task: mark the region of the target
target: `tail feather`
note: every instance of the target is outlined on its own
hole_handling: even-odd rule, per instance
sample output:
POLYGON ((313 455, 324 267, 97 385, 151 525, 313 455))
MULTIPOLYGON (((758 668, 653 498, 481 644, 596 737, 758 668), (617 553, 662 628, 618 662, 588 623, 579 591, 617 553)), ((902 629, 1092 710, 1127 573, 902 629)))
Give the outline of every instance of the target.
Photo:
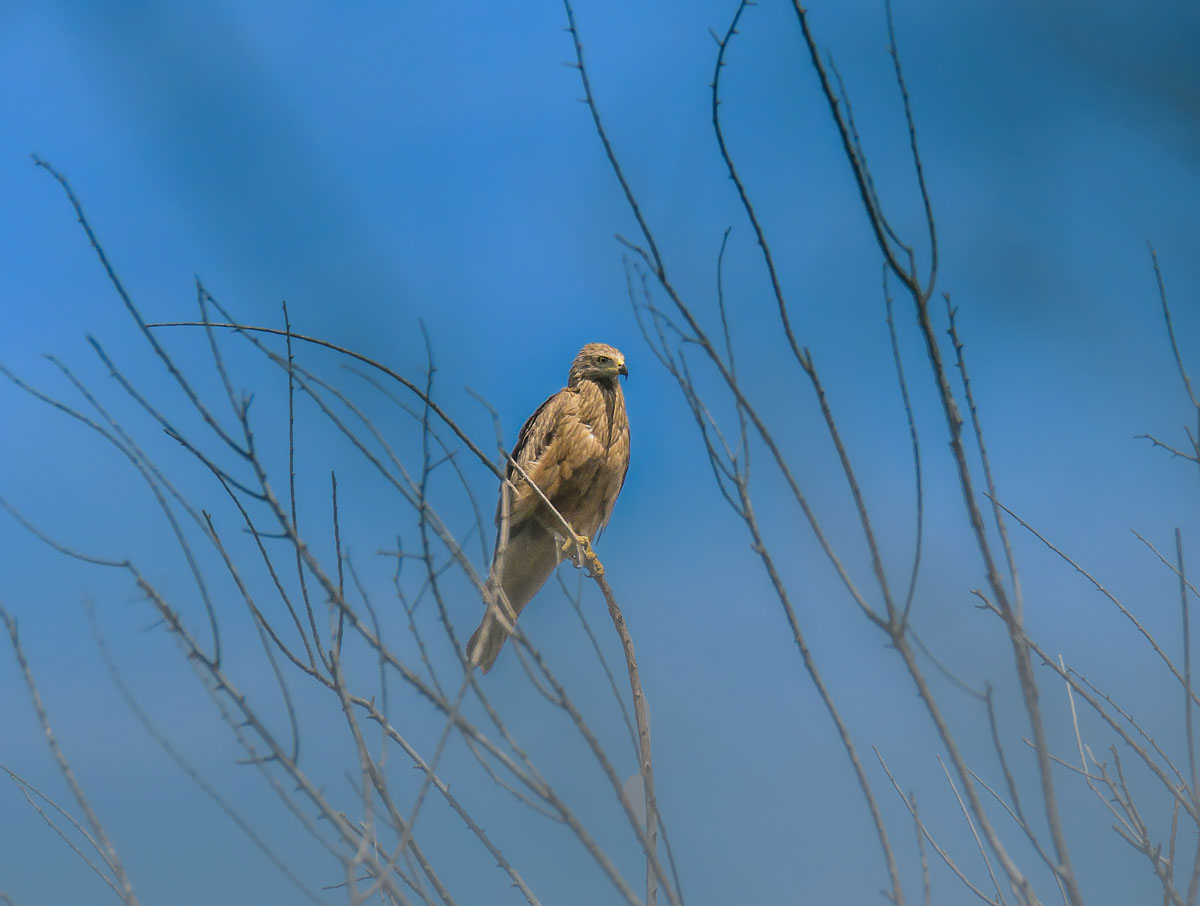
POLYGON ((499 570, 494 562, 485 597, 488 608, 480 625, 470 638, 466 649, 468 658, 486 674, 491 669, 509 634, 497 609, 502 606, 498 601, 498 588, 503 588, 514 613, 514 619, 548 579, 559 561, 557 546, 553 534, 535 525, 529 525, 512 538, 504 553, 499 570))
POLYGON ((479 626, 469 639, 466 650, 468 658, 485 673, 491 670, 509 634, 498 618, 489 611, 479 626))

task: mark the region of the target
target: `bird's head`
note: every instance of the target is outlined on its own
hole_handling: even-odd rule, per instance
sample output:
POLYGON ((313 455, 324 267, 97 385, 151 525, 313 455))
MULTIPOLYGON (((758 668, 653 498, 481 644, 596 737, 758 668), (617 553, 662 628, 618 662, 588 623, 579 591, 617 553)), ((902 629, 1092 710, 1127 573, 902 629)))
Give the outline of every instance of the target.
POLYGON ((569 373, 568 386, 575 386, 580 380, 589 380, 601 383, 614 383, 619 375, 628 376, 625 359, 622 353, 614 347, 600 343, 592 343, 584 346, 574 359, 569 373))

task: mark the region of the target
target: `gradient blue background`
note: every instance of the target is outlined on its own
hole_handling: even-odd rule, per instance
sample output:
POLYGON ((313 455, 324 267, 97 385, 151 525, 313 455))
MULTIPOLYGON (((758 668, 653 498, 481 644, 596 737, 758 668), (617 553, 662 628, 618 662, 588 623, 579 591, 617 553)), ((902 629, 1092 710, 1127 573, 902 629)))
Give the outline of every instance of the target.
MULTIPOLYGON (((482 391, 500 412, 510 442, 523 418, 558 385, 579 345, 601 339, 625 350, 635 463, 601 552, 635 633, 653 715, 660 797, 691 903, 873 902, 886 882, 856 789, 741 528, 718 497, 679 393, 639 339, 615 236, 636 230, 584 108, 558 4, 86 4, 9 2, 0 12, 1 362, 21 376, 66 396, 70 390, 41 354, 56 354, 105 395, 205 507, 222 505, 193 463, 126 404, 83 339, 93 334, 140 384, 161 387, 162 372, 128 322, 55 182, 28 160, 36 152, 69 176, 120 274, 150 320, 195 316, 194 273, 245 322, 279 326, 285 298, 297 330, 349 346, 415 377, 424 365, 419 319, 432 337, 442 403, 490 450, 491 419, 462 389, 482 391)), ((1059 3, 898 3, 897 26, 942 243, 942 285, 956 300, 1002 498, 1133 606, 1174 655, 1180 654, 1177 584, 1128 530, 1171 550, 1174 526, 1197 551, 1197 472, 1133 437, 1146 431, 1182 444, 1189 411, 1169 354, 1145 242, 1158 248, 1185 354, 1200 373, 1200 63, 1200 16, 1189 3, 1059 3)), ((100 663, 83 608, 91 600, 120 661, 161 725, 295 854, 309 846, 233 758, 237 751, 179 657, 125 578, 66 562, 0 517, 0 599, 15 615, 62 741, 124 854, 143 902, 288 902, 295 896, 130 720, 100 663)), ((912 544, 911 462, 883 324, 878 255, 788 3, 751 8, 729 56, 724 109, 733 152, 773 239, 801 341, 812 348, 872 503, 894 580, 903 577, 912 544)), ((734 9, 730 3, 581 3, 577 12, 598 104, 676 281, 713 328, 715 251, 730 224, 729 298, 745 381, 763 401, 822 517, 857 575, 868 575, 851 509, 806 383, 790 363, 750 233, 712 142, 708 103, 715 42, 734 9)), ((759 505, 815 650, 862 746, 897 839, 911 897, 919 895, 910 826, 868 751, 876 744, 966 865, 973 853, 937 764, 929 725, 895 659, 852 607, 759 454, 759 505)), ((152 579, 185 596, 189 584, 144 486, 111 447, 8 385, 0 390, 0 493, 63 540, 103 556, 136 558, 152 579)), ((981 581, 933 396, 916 391, 929 474, 927 555, 916 612, 923 637, 969 682, 994 681, 1016 759, 1024 730, 998 626, 970 606, 981 581)), ((1107 602, 1027 535, 1017 534, 1032 633, 1115 693, 1179 753, 1178 690, 1107 602)), ((844 75, 884 203, 908 236, 923 226, 879 3, 816 3, 811 23, 844 75)), ((100 901, 106 895, 10 788, 0 788, 0 888, 19 903, 100 901)), ((1098 801, 1059 775, 1089 902, 1136 903, 1154 889, 1142 858, 1113 836, 1098 801)), ((608 903, 614 896, 570 843, 476 784, 476 806, 518 829, 542 902, 608 903)), ((366 561, 396 533, 395 521, 314 418, 304 427, 312 500, 322 500, 329 461, 342 464, 347 542, 366 561)), ((62 796, 11 656, 0 656, 0 762, 62 796)), ((582 638, 568 608, 541 606, 527 629, 621 742, 597 673, 575 663, 582 638)), ((461 902, 519 902, 486 857, 465 842, 461 902)), ((571 768, 582 751, 547 730, 543 760, 584 803, 609 796, 571 768)), ((237 383, 258 393, 257 410, 278 432, 279 376, 246 355, 237 383)), ((984 725, 972 703, 946 692, 982 774, 997 780, 984 725)), ((1045 700, 1056 752, 1073 753, 1062 691, 1048 682, 1045 700)), ((489 677, 521 723, 521 697, 533 695, 511 662, 489 677)), ((174 334, 169 346, 203 374, 203 338, 174 334)), ((927 375, 910 326, 901 332, 914 385, 927 375)), ((1147 816, 1165 834, 1170 809, 1144 785, 1147 816)), ((967 896, 935 865, 942 903, 967 896)), ((315 885, 339 880, 315 856, 305 877, 315 885)), ((372 565, 377 601, 388 601, 387 569, 372 565)), ((428 834, 453 839, 453 822, 429 818, 428 834)), ((457 614, 465 633, 479 612, 468 597, 457 614)), ((411 719, 433 734, 440 725, 425 712, 411 719)))

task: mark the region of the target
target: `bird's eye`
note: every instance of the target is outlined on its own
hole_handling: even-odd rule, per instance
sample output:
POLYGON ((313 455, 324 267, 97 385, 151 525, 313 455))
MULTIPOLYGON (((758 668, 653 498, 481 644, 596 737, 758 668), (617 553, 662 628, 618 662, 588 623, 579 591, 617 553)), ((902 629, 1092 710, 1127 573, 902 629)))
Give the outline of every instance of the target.
POLYGON ((612 360, 609 356, 601 355, 597 357, 597 362, 600 364, 610 364, 612 360))

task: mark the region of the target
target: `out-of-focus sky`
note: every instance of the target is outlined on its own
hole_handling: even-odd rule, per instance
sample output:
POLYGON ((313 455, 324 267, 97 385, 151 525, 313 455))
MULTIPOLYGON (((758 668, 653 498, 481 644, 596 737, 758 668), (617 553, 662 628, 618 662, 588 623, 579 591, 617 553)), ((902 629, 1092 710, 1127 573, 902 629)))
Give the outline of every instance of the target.
MULTIPOLYGON (((195 275, 244 322, 280 326, 284 298, 295 327, 419 376, 424 363, 423 321, 436 358, 439 399, 490 450, 492 419, 463 388, 488 397, 511 443, 522 420, 563 381, 572 354, 586 341, 612 342, 626 352, 634 463, 610 529, 598 546, 636 637, 653 714, 660 798, 691 903, 870 902, 886 883, 843 758, 740 526, 719 497, 679 393, 644 345, 631 312, 617 234, 638 238, 581 96, 559 4, 17 3, 0 8, 0 363, 29 382, 75 399, 44 353, 54 354, 130 419, 137 417, 84 339, 93 335, 140 386, 161 387, 165 374, 132 327, 56 183, 29 160, 35 152, 68 176, 117 271, 149 321, 195 317, 195 275)), ((1189 3, 896 2, 896 26, 940 238, 941 288, 953 295, 1003 501, 1095 571, 1179 655, 1177 585, 1129 529, 1172 551, 1175 526, 1197 552, 1197 472, 1133 437, 1148 432, 1183 445, 1189 413, 1163 329, 1146 241, 1157 247, 1184 355, 1200 377, 1200 13, 1189 3)), ((131 721, 100 662, 84 609, 90 601, 126 672, 170 734, 237 790, 233 745, 127 580, 63 560, 0 515, 0 600, 15 616, 63 742, 128 857, 143 902, 279 902, 293 894, 131 721)), ((878 255, 789 3, 765 2, 748 10, 728 55, 723 109, 731 148, 772 240, 800 342, 812 348, 876 514, 890 569, 902 576, 912 549, 912 465, 884 327, 878 255)), ((753 239, 712 140, 709 99, 716 44, 735 8, 726 2, 579 2, 577 14, 596 101, 676 283, 714 329, 716 250, 731 225, 726 291, 744 380, 769 410, 805 488, 852 567, 867 575, 849 503, 803 376, 791 365, 753 239)), ((66 542, 102 556, 137 559, 151 578, 186 595, 188 580, 143 485, 123 459, 91 432, 6 384, 0 388, 0 495, 66 542)), ((762 514, 812 641, 865 752, 876 743, 968 861, 927 721, 892 654, 855 610, 758 453, 762 514)), ((944 427, 932 395, 916 391, 929 472, 925 563, 915 613, 922 634, 963 678, 1012 690, 1008 654, 968 593, 983 582, 947 463, 944 427)), ((1178 750, 1177 690, 1100 595, 1025 534, 1016 534, 1031 628, 1090 676, 1104 676, 1178 750)), ((896 226, 924 249, 921 217, 881 3, 812 3, 810 23, 844 78, 880 194, 896 226)), ((24 903, 100 900, 99 885, 9 788, 0 793, 0 889, 24 903)), ((1075 856, 1091 903, 1129 903, 1146 894, 1147 866, 1109 833, 1101 806, 1060 774, 1066 808, 1085 829, 1075 856)), ((11 655, 0 655, 0 762, 51 789, 56 781, 11 655)), ((612 903, 600 875, 577 874, 578 852, 532 821, 532 844, 563 855, 533 878, 545 902, 612 903)), ((571 672, 574 617, 549 596, 522 623, 571 672)), ((344 530, 364 559, 393 541, 392 517, 362 495, 344 530)), ((143 438, 206 508, 220 508, 193 462, 142 420, 143 438)), ((473 857, 460 902, 519 902, 488 860, 473 857)), ((247 357, 239 385, 259 395, 255 410, 278 429, 279 377, 247 357)), ((986 764, 986 725, 967 700, 950 699, 973 736, 967 748, 986 764)), ((203 374, 207 350, 199 333, 166 339, 184 362, 203 374)), ((1072 753, 1061 694, 1044 692, 1058 752, 1072 753)), ((489 677, 503 696, 535 695, 511 662, 489 677)), ((900 330, 912 382, 928 381, 912 327, 900 330)), ((873 759, 869 766, 901 836, 909 832, 873 759)), ((317 463, 328 442, 317 419, 303 429, 317 463)), ((1014 741, 1022 735, 1018 701, 999 702, 1014 741)), ((585 800, 591 793, 566 762, 553 770, 585 800)), ((464 634, 478 616, 477 602, 457 610, 464 634)), ((963 896, 943 874, 938 889, 948 903, 963 896)), ((907 835, 901 853, 912 881, 916 854, 907 835)), ((472 479, 486 497, 494 488, 481 469, 472 479)), ((338 475, 353 501, 354 467, 338 475)), ((313 863, 311 884, 335 883, 313 863)))

